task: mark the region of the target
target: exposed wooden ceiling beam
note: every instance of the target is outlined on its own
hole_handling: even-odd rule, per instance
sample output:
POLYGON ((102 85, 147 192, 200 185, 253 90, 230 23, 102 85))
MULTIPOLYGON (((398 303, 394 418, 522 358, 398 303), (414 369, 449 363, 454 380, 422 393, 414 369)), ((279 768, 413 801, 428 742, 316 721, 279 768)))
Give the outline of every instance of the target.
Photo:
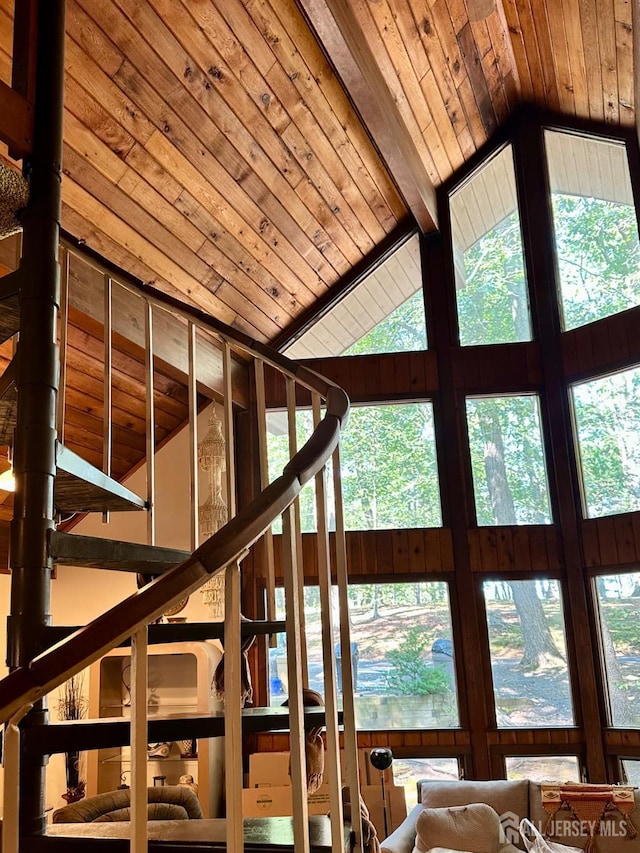
POLYGON ((387 165, 392 176, 421 229, 426 232, 434 230, 438 225, 435 189, 399 111, 374 55, 363 34, 348 2, 344 0, 296 0, 298 6, 305 16, 342 82, 344 87, 387 165))

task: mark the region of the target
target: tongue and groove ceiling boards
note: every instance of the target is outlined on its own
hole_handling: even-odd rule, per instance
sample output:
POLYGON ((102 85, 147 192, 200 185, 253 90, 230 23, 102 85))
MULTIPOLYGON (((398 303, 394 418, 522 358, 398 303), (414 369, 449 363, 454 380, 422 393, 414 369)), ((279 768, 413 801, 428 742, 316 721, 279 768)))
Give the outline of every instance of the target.
MULTIPOLYGON (((356 266, 414 219, 427 232, 437 226, 433 190, 477 150, 520 102, 529 101, 569 115, 628 125, 634 121, 632 0, 313 0, 67 0, 67 20, 63 224, 71 234, 134 275, 266 342, 277 338, 356 266)), ((9 81, 13 0, 0 0, 0 77, 9 81)))

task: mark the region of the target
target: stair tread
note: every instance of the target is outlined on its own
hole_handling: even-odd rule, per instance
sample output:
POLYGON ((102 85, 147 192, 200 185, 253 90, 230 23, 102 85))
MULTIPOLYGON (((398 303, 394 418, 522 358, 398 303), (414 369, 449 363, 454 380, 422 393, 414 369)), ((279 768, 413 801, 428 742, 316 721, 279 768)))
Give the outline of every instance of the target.
POLYGON ((54 562, 67 565, 135 572, 149 575, 160 574, 183 561, 190 555, 188 551, 81 535, 55 531, 50 535, 49 552, 54 562))
MULTIPOLYGON (((72 721, 54 722, 47 725, 33 726, 22 733, 25 752, 32 755, 54 754, 67 751, 70 745, 80 750, 88 750, 129 745, 130 741, 130 719, 123 717, 108 717, 99 719, 72 721)), ((224 736, 224 711, 199 711, 172 715, 150 717, 148 721, 148 742, 177 741, 188 735, 197 739, 224 736)), ((243 733, 248 734, 289 729, 289 707, 243 708, 242 715, 243 733)), ((325 718, 325 708, 307 708, 304 713, 308 727, 323 726, 325 718)))
POLYGON ((56 510, 61 513, 70 513, 145 510, 147 504, 144 500, 121 484, 109 477, 60 443, 57 444, 57 472, 54 489, 54 501, 56 510))
MULTIPOLYGON (((215 639, 222 641, 224 636, 224 622, 185 622, 170 624, 158 624, 150 625, 148 631, 148 641, 151 645, 175 642, 196 642, 215 639)), ((242 638, 280 633, 285 632, 285 621, 266 621, 258 620, 256 621, 242 621, 241 626, 242 638)), ((44 645, 48 647, 66 638, 82 626, 45 626, 42 630, 44 645)), ((130 646, 130 638, 121 643, 120 647, 130 646)))

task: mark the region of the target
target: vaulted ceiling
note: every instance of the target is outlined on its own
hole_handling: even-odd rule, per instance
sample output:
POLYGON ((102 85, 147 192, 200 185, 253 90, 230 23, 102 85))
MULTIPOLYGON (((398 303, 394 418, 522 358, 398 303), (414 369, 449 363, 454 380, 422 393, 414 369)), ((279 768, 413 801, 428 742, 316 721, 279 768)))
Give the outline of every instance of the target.
MULTIPOLYGON (((632 0, 149 0, 67 0, 67 19, 63 226, 76 237, 129 272, 261 339, 273 341, 381 244, 414 221, 427 232, 438 226, 433 190, 478 149, 521 101, 533 102, 568 115, 625 125, 634 123, 632 0)), ((9 83, 13 1, 0 0, 0 77, 9 83)))

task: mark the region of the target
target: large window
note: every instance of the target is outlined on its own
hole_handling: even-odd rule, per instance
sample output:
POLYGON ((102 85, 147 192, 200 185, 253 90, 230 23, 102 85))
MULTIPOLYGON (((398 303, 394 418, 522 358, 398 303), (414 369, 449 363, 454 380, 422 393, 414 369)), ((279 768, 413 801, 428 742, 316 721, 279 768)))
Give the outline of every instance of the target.
POLYGON ((617 513, 640 510, 640 367, 618 373, 575 385, 571 388, 577 429, 577 439, 582 480, 584 506, 587 517, 596 517, 617 513))
POLYGON ((424 780, 457 781, 460 777, 460 766, 457 758, 450 758, 434 757, 432 758, 395 758, 392 766, 394 784, 404 787, 407 809, 411 810, 418 802, 418 782, 424 780))
POLYGON ((348 424, 341 441, 341 459, 344 505, 345 527, 351 530, 440 526, 441 518, 439 484, 436 455, 432 404, 424 403, 354 407, 351 411, 348 424))
MULTIPOLYGON (((272 481, 281 475, 292 454, 289 449, 288 418, 287 412, 267 412, 267 450, 269 481, 272 481)), ((302 489, 299 497, 301 532, 313 532, 317 530, 315 495, 315 483, 312 479, 302 489)), ((311 411, 298 409, 296 413, 296 438, 298 451, 313 433, 313 416, 311 411)), ((279 533, 282 529, 282 523, 280 518, 273 524, 273 531, 279 533)), ((330 477, 328 483, 330 489, 330 477)))
POLYGON ((551 522, 546 472, 541 431, 539 401, 535 395, 523 396, 469 398, 466 405, 477 520, 479 525, 547 524, 551 522))
POLYGON ((577 756, 571 755, 537 755, 533 756, 505 756, 505 762, 507 779, 528 779, 539 783, 552 781, 577 783, 581 781, 579 761, 577 756))
POLYGON ((486 609, 497 721, 499 727, 547 727, 573 725, 574 721, 567 660, 563 611, 559 584, 553 580, 488 581, 483 584, 486 609))
POLYGON ((611 721, 614 726, 640 728, 640 573, 636 573, 599 576, 595 581, 599 607, 601 640, 608 692, 611 721))
POLYGON ((418 235, 414 235, 368 275, 286 350, 287 357, 297 359, 344 355, 386 353, 426 349, 427 343, 426 326, 422 288, 422 275, 418 235))
POLYGON ((627 157, 624 143, 553 131, 546 131, 545 140, 549 170, 562 315, 565 329, 571 329, 640 304, 640 245, 627 157))
MULTIPOLYGON (((359 730, 416 729, 458 726, 458 714, 448 584, 439 582, 385 584, 351 584, 348 591, 352 646, 350 651, 354 677, 356 724, 359 730)), ((305 625, 310 687, 324 694, 319 595, 318 587, 305 587, 305 625)), ((287 696, 285 634, 279 634, 278 647, 269 651, 271 704, 280 706, 287 696)), ((342 651, 336 635, 333 643, 339 687, 341 682, 342 651)), ((277 618, 285 618, 283 589, 277 589, 277 618)))
POLYGON ((450 198, 451 225, 458 314, 459 337, 461 345, 490 344, 531 340, 531 329, 512 149, 508 145, 479 168, 450 198))
POLYGON ((426 330, 423 293, 421 288, 412 295, 383 320, 342 353, 345 355, 371 354, 421 350, 427 347, 426 330))

